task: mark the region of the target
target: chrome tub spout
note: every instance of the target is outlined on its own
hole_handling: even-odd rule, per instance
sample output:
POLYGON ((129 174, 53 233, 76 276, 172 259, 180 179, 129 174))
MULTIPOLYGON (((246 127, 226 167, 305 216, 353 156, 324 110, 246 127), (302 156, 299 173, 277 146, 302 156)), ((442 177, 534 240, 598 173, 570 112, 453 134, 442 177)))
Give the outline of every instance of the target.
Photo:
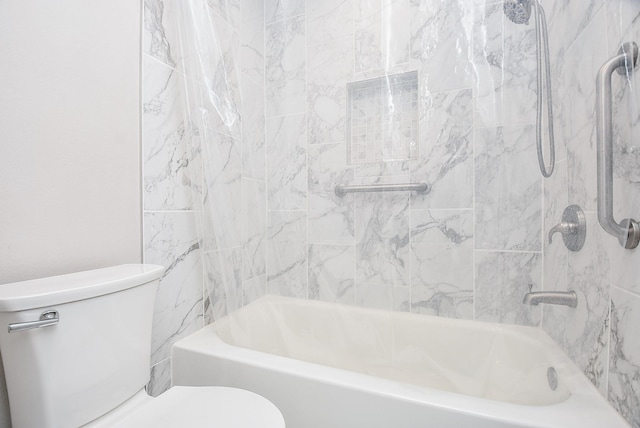
POLYGON ((523 304, 532 305, 537 305, 541 303, 568 306, 573 308, 577 308, 577 293, 573 290, 571 290, 566 292, 554 291, 528 292, 523 299, 523 304))

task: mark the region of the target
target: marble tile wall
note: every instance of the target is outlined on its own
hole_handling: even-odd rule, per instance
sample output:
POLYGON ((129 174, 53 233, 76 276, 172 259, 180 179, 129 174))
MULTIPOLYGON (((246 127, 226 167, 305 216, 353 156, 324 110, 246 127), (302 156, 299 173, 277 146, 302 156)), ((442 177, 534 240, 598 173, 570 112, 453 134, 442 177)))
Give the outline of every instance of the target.
MULTIPOLYGON (((224 42, 220 54, 232 74, 227 95, 240 119, 233 127, 212 121, 210 130, 196 130, 184 116, 183 60, 191 54, 180 49, 174 15, 177 0, 145 0, 143 144, 144 160, 145 259, 172 267, 160 286, 154 344, 153 391, 161 392, 167 385, 168 349, 171 342, 215 317, 268 293, 442 316, 538 326, 549 332, 633 426, 639 426, 640 355, 632 327, 640 311, 640 289, 635 251, 626 252, 598 228, 595 207, 594 75, 601 63, 616 51, 620 40, 638 36, 639 8, 633 0, 543 1, 549 23, 557 160, 555 176, 544 181, 537 169, 535 146, 535 36, 532 26, 516 25, 505 18, 500 1, 488 0, 235 0, 206 2, 224 42), (349 165, 345 133, 346 83, 415 70, 419 79, 419 154, 416 160, 349 165), (568 253, 558 236, 550 245, 545 234, 559 220, 566 205, 579 203, 587 213, 589 235, 581 253, 568 253), (335 196, 335 184, 396 183, 426 181, 433 187, 429 194, 363 194, 335 196), (576 289, 580 302, 578 309, 524 307, 520 301, 528 290, 563 290, 576 289), (212 201, 216 221, 203 225, 219 232, 213 242, 197 239, 197 220, 202 201, 212 201), (211 131, 220 134, 214 147, 187 144, 195 131, 199 141, 211 131), (194 172, 206 160, 218 165, 202 184, 194 172), (176 309, 165 316, 162 310, 177 303, 176 309)), ((640 131, 637 94, 621 81, 614 84, 618 106, 616 184, 618 216, 629 216, 640 207, 638 148, 632 145, 640 131)))
POLYGON ((150 393, 157 396, 170 386, 170 347, 176 341, 215 319, 265 294, 267 289, 266 272, 266 165, 267 161, 265 125, 264 8, 262 0, 215 0, 195 2, 197 25, 180 26, 185 4, 177 0, 144 0, 142 137, 143 165, 144 262, 162 264, 168 269, 161 279, 156 299, 153 329, 150 393), (197 27, 200 44, 190 43, 197 27))
MULTIPOLYGON (((639 353, 634 350, 627 326, 640 302, 633 268, 621 267, 618 257, 634 266, 634 253, 625 254, 598 228, 595 207, 594 73, 615 50, 620 40, 633 34, 638 8, 629 0, 543 1, 549 23, 557 159, 556 174, 544 182, 537 166, 535 142, 535 33, 532 26, 516 25, 505 18, 500 1, 459 1, 339 0, 299 2, 265 23, 267 27, 266 70, 287 70, 293 77, 292 85, 300 85, 301 76, 306 76, 306 86, 279 100, 283 74, 266 74, 266 85, 276 88, 267 94, 267 122, 293 122, 306 116, 306 141, 301 131, 295 146, 285 137, 272 146, 287 153, 268 155, 275 161, 267 167, 267 187, 293 195, 285 205, 280 197, 268 194, 269 223, 267 277, 269 292, 300 296, 315 299, 453 317, 545 327, 598 388, 634 426, 638 426, 639 353), (347 150, 344 132, 345 82, 416 70, 420 80, 420 143, 418 160, 350 165, 345 159, 347 150), (559 238, 549 244, 545 233, 560 220, 564 208, 574 202, 585 208, 590 232, 584 250, 573 254, 564 249, 559 238), (434 186, 430 194, 361 194, 336 197, 332 191, 335 184, 393 183, 424 180, 434 186), (581 304, 576 310, 555 307, 533 308, 522 306, 522 296, 529 290, 568 290, 577 290, 581 304), (298 276, 285 290, 277 280, 286 272, 298 276), (276 233, 293 234, 295 250, 287 247, 276 233), (628 295, 618 311, 614 298, 624 290, 628 295), (306 215, 307 254, 301 252, 305 231, 301 224, 306 215), (293 166, 296 172, 285 181, 282 173, 293 166), (284 51, 297 58, 295 64, 285 61, 284 51), (613 335, 627 347, 611 344, 613 335), (291 232, 290 217, 300 224, 291 232), (299 179, 306 171, 306 187, 299 179), (306 263, 308 274, 297 268, 306 263), (305 106, 298 97, 308 97, 305 106)), ((630 142, 615 148, 619 155, 617 199, 632 201, 615 209, 632 213, 640 205, 638 151, 630 142)), ((633 137, 640 127, 636 96, 620 83, 613 86, 624 111, 617 113, 616 135, 633 137)), ((277 10, 281 2, 266 0, 267 9, 277 10)))
POLYGON ((444 316, 540 326, 541 311, 521 307, 521 296, 528 290, 542 288, 542 181, 535 167, 534 127, 535 109, 535 41, 532 29, 508 23, 498 2, 385 0, 265 1, 265 93, 267 141, 267 291, 271 293, 444 316), (350 164, 345 132, 346 84, 408 71, 417 72, 419 83, 419 143, 417 159, 350 164), (382 193, 335 196, 336 184, 371 184, 410 182, 425 181, 432 185, 430 194, 382 193))
MULTIPOLYGON (((640 287, 637 279, 640 267, 638 250, 626 250, 619 246, 616 239, 605 233, 598 224, 596 206, 595 74, 603 62, 615 55, 621 43, 640 39, 640 4, 627 0, 593 0, 582 2, 557 2, 542 0, 549 19, 551 61, 555 96, 554 101, 558 163, 553 177, 544 181, 544 232, 560 221, 565 206, 578 203, 585 211, 587 222, 587 237, 583 249, 576 253, 568 251, 557 237, 551 244, 544 242, 544 288, 548 290, 575 290, 578 295, 578 307, 574 309, 548 306, 543 309, 542 327, 552 336, 633 427, 640 427, 640 355, 637 336, 629 327, 640 314, 640 287)), ((613 78, 614 98, 614 212, 617 220, 638 215, 640 204, 640 182, 638 178, 638 126, 638 74, 627 79, 615 74, 613 78)))

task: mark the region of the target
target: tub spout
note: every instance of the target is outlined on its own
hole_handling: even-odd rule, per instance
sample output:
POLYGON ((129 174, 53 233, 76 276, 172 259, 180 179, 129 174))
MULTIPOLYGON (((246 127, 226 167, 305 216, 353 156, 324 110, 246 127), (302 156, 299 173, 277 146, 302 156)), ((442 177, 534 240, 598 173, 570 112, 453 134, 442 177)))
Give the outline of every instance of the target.
POLYGON ((537 305, 541 303, 568 306, 573 308, 577 308, 577 293, 573 290, 565 292, 553 291, 531 292, 526 294, 523 300, 523 304, 532 305, 537 305))

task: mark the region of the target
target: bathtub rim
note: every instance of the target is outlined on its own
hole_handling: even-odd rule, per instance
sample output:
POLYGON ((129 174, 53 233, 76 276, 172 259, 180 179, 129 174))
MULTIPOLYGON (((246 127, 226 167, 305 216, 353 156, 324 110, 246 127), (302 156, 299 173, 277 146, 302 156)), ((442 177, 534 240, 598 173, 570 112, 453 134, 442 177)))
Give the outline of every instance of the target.
MULTIPOLYGON (((480 322, 486 328, 497 328, 502 331, 526 330, 544 342, 544 346, 552 346, 562 360, 560 374, 569 387, 570 395, 566 400, 557 403, 541 405, 516 404, 392 380, 361 373, 241 347, 229 344, 218 336, 216 323, 210 324, 175 343, 172 347, 172 365, 175 358, 182 358, 189 353, 196 353, 272 371, 349 389, 401 400, 485 419, 534 427, 551 426, 590 426, 625 427, 629 426, 600 393, 597 389, 543 330, 535 327, 519 326, 480 322)), ((298 301, 302 300, 275 296, 266 296, 267 299, 298 301)), ((478 321, 462 320, 450 320, 470 322, 475 325, 478 321)), ((440 321, 442 317, 430 316, 440 321)), ((172 366, 172 380, 175 378, 172 366)))

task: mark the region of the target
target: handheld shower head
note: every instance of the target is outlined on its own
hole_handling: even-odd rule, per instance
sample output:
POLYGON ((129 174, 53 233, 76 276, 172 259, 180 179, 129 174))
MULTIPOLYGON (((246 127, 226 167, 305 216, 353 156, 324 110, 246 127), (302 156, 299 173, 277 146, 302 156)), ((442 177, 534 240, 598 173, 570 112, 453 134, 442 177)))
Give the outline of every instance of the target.
POLYGON ((517 24, 528 24, 531 13, 531 0, 503 0, 503 9, 506 16, 513 22, 517 24))

